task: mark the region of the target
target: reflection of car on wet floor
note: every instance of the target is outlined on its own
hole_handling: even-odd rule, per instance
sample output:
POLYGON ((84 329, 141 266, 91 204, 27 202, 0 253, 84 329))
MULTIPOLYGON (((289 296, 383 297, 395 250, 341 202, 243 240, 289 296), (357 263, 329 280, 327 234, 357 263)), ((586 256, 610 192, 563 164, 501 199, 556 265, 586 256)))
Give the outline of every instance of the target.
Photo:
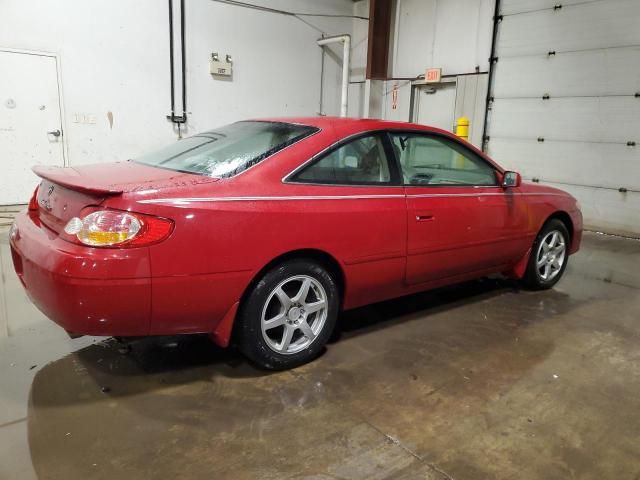
POLYGON ((443 131, 415 124, 325 117, 245 121, 193 136, 132 161, 68 168, 34 168, 42 179, 26 212, 18 216, 10 234, 14 266, 32 301, 48 316, 72 334, 137 336, 209 333, 221 347, 233 342, 253 361, 267 368, 288 368, 315 358, 330 337, 339 311, 493 273, 505 273, 535 288, 550 288, 561 278, 569 255, 579 249, 583 221, 574 197, 555 188, 522 183, 517 172, 508 172, 472 146, 443 131))

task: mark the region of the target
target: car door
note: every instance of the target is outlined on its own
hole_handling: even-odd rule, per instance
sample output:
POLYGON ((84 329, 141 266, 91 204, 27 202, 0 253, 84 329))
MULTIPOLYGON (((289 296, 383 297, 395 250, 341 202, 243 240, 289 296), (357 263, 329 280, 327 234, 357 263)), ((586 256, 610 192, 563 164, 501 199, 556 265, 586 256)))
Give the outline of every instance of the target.
POLYGON ((408 223, 406 281, 409 285, 450 278, 453 282, 456 278, 493 269, 498 271, 514 263, 526 250, 527 206, 517 189, 505 189, 499 185, 500 174, 495 167, 460 142, 442 134, 392 131, 388 134, 399 165, 407 199, 408 223))
POLYGON ((304 242, 314 248, 329 252, 337 258, 343 266, 348 283, 344 299, 345 307, 349 308, 403 294, 406 256, 407 223, 405 195, 397 167, 384 132, 368 132, 350 137, 316 156, 285 179, 293 195, 302 195, 308 199, 305 206, 305 234, 311 237, 304 242))

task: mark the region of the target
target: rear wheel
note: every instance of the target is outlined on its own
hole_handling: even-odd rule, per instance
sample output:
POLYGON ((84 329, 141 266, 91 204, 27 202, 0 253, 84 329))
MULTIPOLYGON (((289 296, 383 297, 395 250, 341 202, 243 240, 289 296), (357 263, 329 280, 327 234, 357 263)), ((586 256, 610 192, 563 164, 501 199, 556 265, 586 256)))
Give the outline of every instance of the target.
POLYGON ((533 246, 526 272, 523 281, 526 286, 533 289, 547 289, 553 287, 561 278, 566 268, 568 260, 569 234, 565 224, 561 221, 557 219, 552 219, 545 224, 537 236, 533 246))
POLYGON ((253 288, 241 308, 238 329, 238 347, 248 358, 261 367, 269 369, 281 369, 292 368, 312 360, 322 351, 334 328, 338 311, 338 289, 332 276, 320 265, 309 260, 297 259, 282 263, 265 274, 253 288))

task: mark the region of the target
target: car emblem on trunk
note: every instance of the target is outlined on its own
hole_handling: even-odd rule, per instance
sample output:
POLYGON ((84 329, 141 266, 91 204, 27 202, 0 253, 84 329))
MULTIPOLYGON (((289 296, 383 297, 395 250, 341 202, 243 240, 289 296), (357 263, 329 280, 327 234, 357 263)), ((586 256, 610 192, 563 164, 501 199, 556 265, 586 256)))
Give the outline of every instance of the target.
POLYGON ((54 185, 51 185, 48 190, 47 194, 48 196, 46 200, 41 200, 41 204, 46 210, 51 211, 52 209, 51 205, 50 198, 54 190, 54 185))

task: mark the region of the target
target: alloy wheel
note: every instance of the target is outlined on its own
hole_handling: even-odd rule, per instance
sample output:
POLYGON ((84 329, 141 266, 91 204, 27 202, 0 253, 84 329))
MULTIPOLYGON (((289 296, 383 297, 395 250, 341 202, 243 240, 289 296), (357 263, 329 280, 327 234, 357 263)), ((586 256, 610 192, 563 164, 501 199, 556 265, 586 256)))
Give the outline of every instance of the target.
POLYGON ((563 234, 557 230, 552 230, 545 235, 538 248, 536 255, 536 266, 538 274, 543 281, 548 282, 557 276, 561 271, 565 261, 566 255, 566 246, 563 234))
POLYGON ((268 346, 274 351, 281 354, 294 354, 310 346, 321 332, 327 319, 328 309, 327 293, 321 283, 313 277, 305 275, 297 275, 288 278, 278 284, 269 294, 262 310, 261 325, 263 338, 268 346))

